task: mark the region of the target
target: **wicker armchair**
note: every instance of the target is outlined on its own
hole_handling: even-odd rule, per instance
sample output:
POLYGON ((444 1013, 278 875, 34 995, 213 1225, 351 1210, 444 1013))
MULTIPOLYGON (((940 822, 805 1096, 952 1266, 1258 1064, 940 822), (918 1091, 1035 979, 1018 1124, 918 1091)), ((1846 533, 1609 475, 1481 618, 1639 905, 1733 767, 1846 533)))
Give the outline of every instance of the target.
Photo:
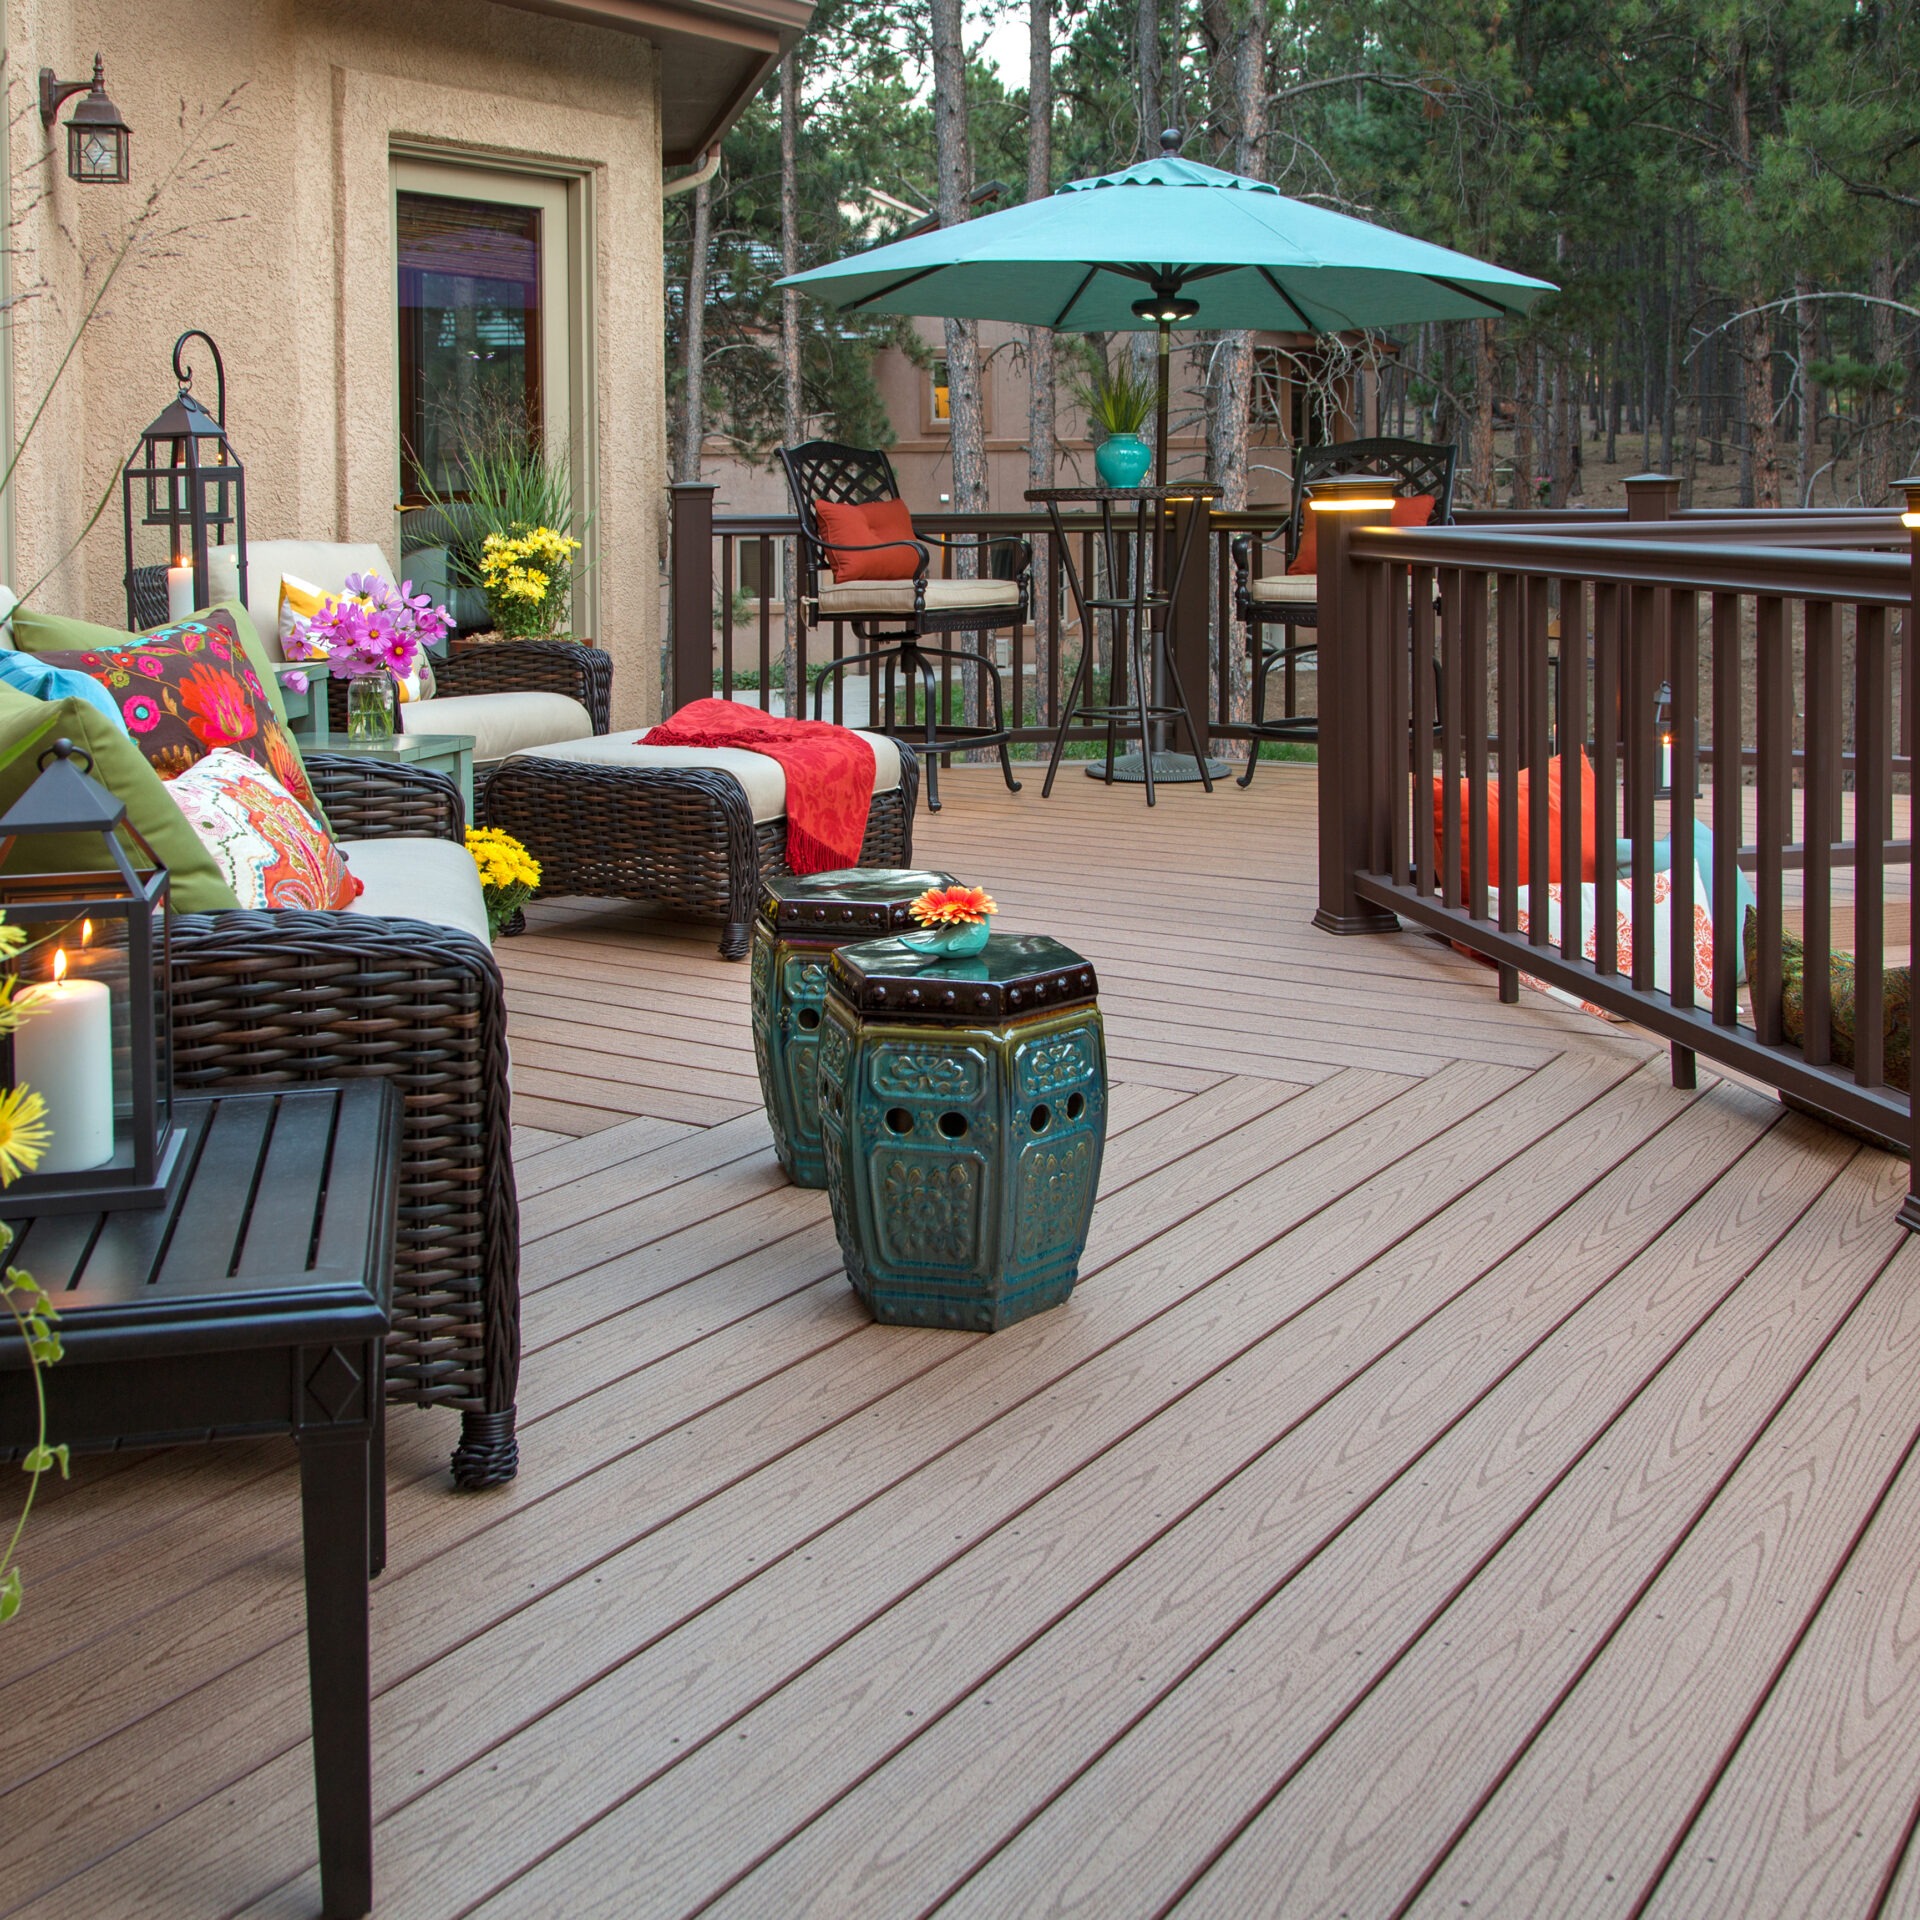
MULTIPOLYGON (((1236 581, 1235 614, 1246 627, 1253 669, 1250 721, 1253 743, 1240 786, 1247 787, 1257 766, 1259 743, 1264 740, 1318 741, 1318 715, 1296 715, 1294 709, 1294 675, 1301 662, 1317 654, 1317 600, 1311 575, 1258 579, 1252 573, 1253 550, 1270 536, 1242 536, 1230 543, 1236 581), (1278 669, 1285 675, 1287 713, 1270 720, 1265 713, 1269 677, 1278 669), (1265 636, 1277 627, 1277 641, 1265 636)), ((1429 493, 1434 501, 1432 524, 1449 522, 1458 448, 1393 438, 1370 438, 1306 447, 1297 454, 1291 510, 1284 531, 1284 556, 1288 563, 1299 550, 1307 492, 1314 481, 1338 474, 1378 475, 1403 497, 1429 493)))
MULTIPOLYGON (((251 1084, 378 1076, 396 1081, 404 1106, 394 1310, 388 1349, 388 1399, 459 1410, 463 1429, 451 1463, 456 1485, 469 1488, 502 1483, 516 1471, 515 1406, 519 1353, 519 1216, 512 1163, 504 990, 491 950, 471 936, 423 922, 327 912, 240 912, 176 915, 172 927, 172 1036, 176 1086, 188 1094, 251 1084)), ((461 837, 465 823, 454 783, 424 770, 315 752, 306 761, 317 793, 342 839, 461 837)))
MULTIPOLYGON (((959 750, 996 747, 1007 788, 1018 793, 1007 748, 1010 739, 998 662, 987 652, 953 645, 953 638, 1022 625, 1028 615, 1032 544, 1010 533, 973 538, 918 534, 913 541, 880 544, 912 549, 916 561, 910 578, 839 583, 834 580, 829 545, 821 538, 816 511, 819 503, 863 504, 900 498, 898 480, 885 452, 825 441, 778 449, 799 521, 805 598, 818 621, 846 619, 862 644, 861 650, 829 664, 814 685, 814 718, 821 718, 826 687, 850 670, 876 665, 881 671, 881 711, 866 722, 871 729, 910 744, 925 766, 929 811, 939 811, 939 760, 959 750), (954 665, 977 671, 980 698, 992 711, 988 725, 955 724, 942 714, 944 683, 954 665), (976 580, 929 579, 930 547, 969 551, 1006 569, 976 580), (919 722, 912 719, 914 679, 921 689, 919 722), (900 680, 906 680, 908 705, 903 716, 898 700, 900 680)), ((839 544, 841 551, 878 551, 839 544)))

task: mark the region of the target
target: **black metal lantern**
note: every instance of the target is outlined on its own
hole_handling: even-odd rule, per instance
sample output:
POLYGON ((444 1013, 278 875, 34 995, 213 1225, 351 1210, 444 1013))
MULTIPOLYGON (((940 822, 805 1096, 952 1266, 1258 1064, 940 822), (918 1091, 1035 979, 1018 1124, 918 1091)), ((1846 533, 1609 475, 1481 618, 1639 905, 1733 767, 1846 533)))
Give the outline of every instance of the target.
POLYGON ((153 623, 158 598, 167 598, 165 617, 179 617, 183 609, 175 603, 174 584, 191 587, 191 610, 211 604, 210 549, 224 541, 229 524, 235 532, 239 598, 244 602, 248 595, 244 468, 226 435, 224 365, 215 341, 201 329, 190 329, 176 341, 171 362, 179 390, 175 399, 141 436, 139 449, 122 474, 129 629, 153 623), (192 374, 182 357, 188 341, 204 341, 215 362, 217 415, 210 415, 192 391, 192 374), (167 553, 160 595, 153 590, 158 567, 136 561, 136 527, 166 529, 167 553))
POLYGON ((5 1043, 5 1078, 41 1094, 51 1141, 36 1170, 21 1174, 0 1196, 0 1213, 10 1216, 158 1206, 164 1197, 183 1136, 174 1123, 170 1029, 166 999, 169 970, 167 870, 133 828, 127 829, 148 865, 136 869, 117 835, 126 822, 126 806, 90 777, 91 758, 64 739, 41 756, 39 776, 0 820, 0 909, 27 942, 11 964, 20 975, 15 1002, 23 1017, 5 1043), (98 841, 106 865, 94 871, 28 873, 11 871, 13 853, 24 841, 52 839, 98 841))
POLYGON ((52 68, 42 68, 39 77, 42 123, 51 128, 64 101, 78 92, 86 96, 68 119, 68 174, 81 184, 124 184, 130 179, 130 129, 105 91, 102 58, 97 53, 91 82, 60 82, 52 68))

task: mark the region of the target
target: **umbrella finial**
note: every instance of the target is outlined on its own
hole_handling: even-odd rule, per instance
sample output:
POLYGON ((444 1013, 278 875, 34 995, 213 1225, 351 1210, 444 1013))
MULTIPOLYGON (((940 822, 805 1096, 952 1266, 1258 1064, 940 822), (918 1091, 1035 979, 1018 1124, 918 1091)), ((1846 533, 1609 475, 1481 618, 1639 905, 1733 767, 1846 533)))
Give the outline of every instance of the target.
POLYGON ((1183 143, 1183 133, 1178 127, 1169 127, 1160 133, 1160 144, 1163 155, 1177 156, 1183 143))

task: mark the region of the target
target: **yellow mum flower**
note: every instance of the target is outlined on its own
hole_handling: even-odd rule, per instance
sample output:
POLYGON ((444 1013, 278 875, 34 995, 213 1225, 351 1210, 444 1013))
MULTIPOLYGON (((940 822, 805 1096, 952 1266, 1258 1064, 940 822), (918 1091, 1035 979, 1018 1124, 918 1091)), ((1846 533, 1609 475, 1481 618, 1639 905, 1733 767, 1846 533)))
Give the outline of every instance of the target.
POLYGON ((46 1110, 43 1095, 23 1085, 16 1085, 0 1098, 0 1185, 7 1185, 36 1166, 50 1143, 52 1134, 44 1123, 46 1110))

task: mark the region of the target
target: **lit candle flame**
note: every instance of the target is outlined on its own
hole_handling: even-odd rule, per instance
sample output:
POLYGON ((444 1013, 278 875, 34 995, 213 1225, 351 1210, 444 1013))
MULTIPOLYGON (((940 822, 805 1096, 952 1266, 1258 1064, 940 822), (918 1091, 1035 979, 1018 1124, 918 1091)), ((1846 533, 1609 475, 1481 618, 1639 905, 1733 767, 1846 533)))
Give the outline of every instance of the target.
POLYGON ((83 919, 81 935, 81 945, 85 947, 90 945, 93 935, 93 928, 91 918, 83 919))
POLYGON ((56 950, 52 969, 54 981, 57 985, 64 980, 68 970, 68 959, 63 947, 56 950))

